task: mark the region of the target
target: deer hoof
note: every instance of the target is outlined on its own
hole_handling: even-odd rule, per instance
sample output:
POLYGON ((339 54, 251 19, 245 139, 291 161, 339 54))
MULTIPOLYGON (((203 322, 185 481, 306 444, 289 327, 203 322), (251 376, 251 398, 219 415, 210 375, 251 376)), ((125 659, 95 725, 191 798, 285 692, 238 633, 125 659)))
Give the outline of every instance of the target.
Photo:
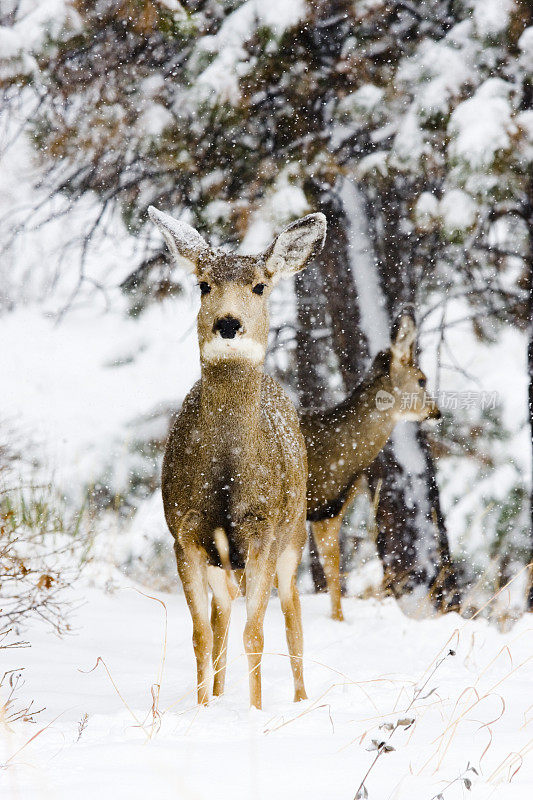
POLYGON ((309 699, 308 698, 305 689, 305 688, 300 689, 295 691, 294 702, 298 702, 309 699))

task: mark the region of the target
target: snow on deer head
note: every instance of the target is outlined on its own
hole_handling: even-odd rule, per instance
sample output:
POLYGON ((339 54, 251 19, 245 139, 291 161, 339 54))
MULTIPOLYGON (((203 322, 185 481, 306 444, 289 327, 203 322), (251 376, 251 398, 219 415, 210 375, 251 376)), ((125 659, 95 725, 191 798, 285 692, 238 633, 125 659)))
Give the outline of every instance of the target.
POLYGON ((326 230, 326 217, 320 213, 310 214, 292 223, 279 234, 265 252, 254 256, 229 253, 217 248, 211 248, 202 236, 187 224, 150 206, 149 216, 162 233, 177 264, 196 276, 201 293, 201 303, 197 323, 201 358, 203 363, 240 359, 259 365, 263 363, 266 351, 269 326, 268 299, 274 285, 282 278, 286 278, 305 268, 310 259, 320 251, 324 242, 326 230))

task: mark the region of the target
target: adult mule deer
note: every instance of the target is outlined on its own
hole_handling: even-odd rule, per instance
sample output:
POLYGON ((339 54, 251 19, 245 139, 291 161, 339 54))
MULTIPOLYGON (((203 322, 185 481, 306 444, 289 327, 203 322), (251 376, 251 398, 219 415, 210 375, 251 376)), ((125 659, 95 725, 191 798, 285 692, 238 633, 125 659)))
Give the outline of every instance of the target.
POLYGON ((245 569, 247 620, 243 638, 249 666, 250 704, 261 709, 261 661, 263 646, 263 620, 275 575, 284 618, 295 690, 294 701, 305 699, 302 658, 303 641, 300 606, 296 583, 296 571, 305 541, 307 459, 296 411, 280 386, 263 372, 269 327, 268 298, 276 281, 297 272, 323 247, 327 219, 320 213, 308 215, 288 226, 261 256, 243 256, 211 248, 195 229, 151 207, 148 213, 163 234, 176 261, 196 274, 202 296, 197 322, 202 377, 187 396, 168 438, 162 472, 162 493, 167 524, 175 540, 177 566, 193 622, 193 644, 197 665, 198 703, 208 703, 211 656, 214 668, 213 694, 222 695, 225 681, 226 647, 232 597, 227 575, 230 568, 245 569), (208 584, 213 592, 211 618, 208 609, 208 584))
POLYGON ((306 442, 308 457, 307 519, 311 521, 311 528, 323 565, 332 606, 332 618, 343 620, 341 601, 339 535, 343 518, 355 494, 358 480, 386 444, 397 422, 404 420, 421 420, 440 417, 439 409, 426 393, 426 377, 415 362, 416 327, 413 310, 407 306, 396 319, 392 327, 390 348, 379 353, 362 381, 343 402, 326 410, 303 411, 300 416, 301 429, 306 442))

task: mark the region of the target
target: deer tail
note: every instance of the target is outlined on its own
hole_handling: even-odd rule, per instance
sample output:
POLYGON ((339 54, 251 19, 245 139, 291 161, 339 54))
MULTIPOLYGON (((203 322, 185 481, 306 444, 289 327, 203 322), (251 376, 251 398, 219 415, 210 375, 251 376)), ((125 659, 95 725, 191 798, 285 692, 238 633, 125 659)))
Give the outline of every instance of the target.
POLYGON ((220 559, 223 568, 226 573, 226 578, 228 587, 232 600, 239 594, 239 589, 233 579, 229 551, 229 543, 225 532, 220 526, 214 530, 214 540, 220 559))

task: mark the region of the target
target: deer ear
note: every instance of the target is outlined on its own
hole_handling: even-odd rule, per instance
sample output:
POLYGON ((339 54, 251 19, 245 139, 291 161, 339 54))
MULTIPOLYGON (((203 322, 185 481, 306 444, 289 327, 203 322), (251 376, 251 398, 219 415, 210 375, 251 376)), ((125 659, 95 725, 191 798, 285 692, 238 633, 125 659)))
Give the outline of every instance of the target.
POLYGON ((283 277, 287 277, 303 269, 311 258, 320 252, 325 240, 327 224, 325 215, 321 213, 315 213, 306 216, 292 223, 274 240, 265 253, 265 270, 268 276, 275 280, 283 277))
POLYGON ((405 364, 412 362, 414 357, 414 348, 417 331, 413 306, 406 306, 400 313, 395 320, 392 327, 391 336, 391 351, 394 359, 405 364))
POLYGON ((162 232, 171 253, 178 265, 190 272, 195 272, 200 255, 208 250, 209 246, 203 238, 193 227, 182 221, 178 220, 150 205, 148 212, 150 218, 162 232))

